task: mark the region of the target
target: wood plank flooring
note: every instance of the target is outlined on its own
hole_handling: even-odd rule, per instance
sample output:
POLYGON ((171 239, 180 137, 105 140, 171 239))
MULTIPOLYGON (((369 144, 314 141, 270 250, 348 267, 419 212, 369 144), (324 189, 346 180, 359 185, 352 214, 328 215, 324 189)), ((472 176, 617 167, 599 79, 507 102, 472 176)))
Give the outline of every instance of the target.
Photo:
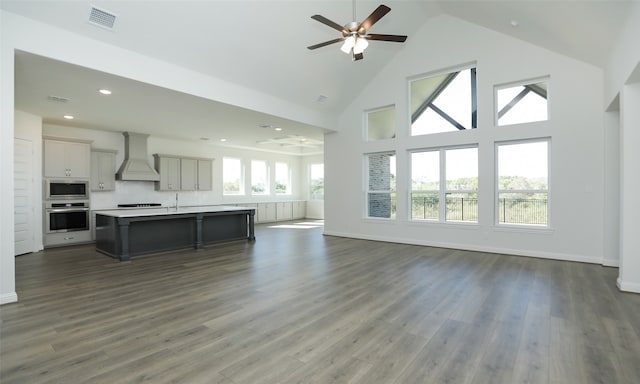
POLYGON ((256 383, 550 383, 640 383, 640 295, 619 292, 615 286, 617 269, 585 264, 322 236, 321 225, 298 225, 292 222, 289 229, 257 225, 255 243, 237 242, 205 248, 136 258, 121 263, 96 252, 90 245, 53 249, 16 257, 16 282, 19 302, 0 307, 0 383, 208 383, 231 384, 256 383))

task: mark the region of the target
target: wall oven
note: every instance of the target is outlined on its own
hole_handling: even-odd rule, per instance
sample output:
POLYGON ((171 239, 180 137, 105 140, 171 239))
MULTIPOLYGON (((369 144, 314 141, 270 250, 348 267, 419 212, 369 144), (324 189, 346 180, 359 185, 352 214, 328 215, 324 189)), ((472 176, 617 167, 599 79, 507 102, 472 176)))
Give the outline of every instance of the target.
POLYGON ((51 201, 47 201, 45 209, 45 232, 48 234, 64 232, 81 231, 88 231, 90 228, 90 213, 88 201, 67 201, 61 202, 51 201))
POLYGON ((47 179, 45 182, 45 196, 47 200, 70 200, 89 199, 89 180, 57 180, 47 179))

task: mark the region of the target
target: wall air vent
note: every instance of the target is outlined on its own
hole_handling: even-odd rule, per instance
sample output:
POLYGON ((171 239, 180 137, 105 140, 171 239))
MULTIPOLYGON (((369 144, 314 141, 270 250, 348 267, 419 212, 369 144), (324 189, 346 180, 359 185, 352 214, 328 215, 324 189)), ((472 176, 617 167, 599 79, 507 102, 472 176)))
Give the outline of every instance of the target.
POLYGON ((111 30, 113 29, 116 19, 116 15, 101 9, 92 6, 90 11, 89 22, 94 25, 105 28, 111 30))

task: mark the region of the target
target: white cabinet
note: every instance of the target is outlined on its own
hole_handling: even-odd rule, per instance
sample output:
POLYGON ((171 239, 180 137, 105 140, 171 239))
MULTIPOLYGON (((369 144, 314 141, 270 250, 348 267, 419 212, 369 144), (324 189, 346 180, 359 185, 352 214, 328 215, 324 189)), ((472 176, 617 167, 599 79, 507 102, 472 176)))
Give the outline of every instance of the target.
POLYGON ((51 178, 90 178, 90 143, 86 142, 77 142, 49 139, 44 139, 44 176, 51 178))
POLYGON ((91 191, 111 191, 115 190, 115 161, 116 151, 110 150, 93 150, 91 153, 91 191))
POLYGON ((292 219, 302 219, 306 218, 306 201, 293 201, 292 204, 292 219))
POLYGON ((156 190, 169 191, 192 190, 212 190, 212 159, 189 158, 154 154, 154 165, 160 176, 160 180, 156 184, 156 190))
POLYGON ((160 176, 160 180, 155 183, 155 190, 174 191, 180 190, 180 158, 176 157, 161 156, 154 153, 154 165, 160 176))
POLYGON ((257 203, 256 222, 263 223, 276 221, 276 203, 257 203))
POLYGON ((212 161, 207 159, 182 158, 180 159, 181 165, 180 185, 182 190, 212 190, 212 161))
POLYGON ((292 218, 292 202, 279 202, 277 203, 276 204, 276 221, 291 220, 292 218))

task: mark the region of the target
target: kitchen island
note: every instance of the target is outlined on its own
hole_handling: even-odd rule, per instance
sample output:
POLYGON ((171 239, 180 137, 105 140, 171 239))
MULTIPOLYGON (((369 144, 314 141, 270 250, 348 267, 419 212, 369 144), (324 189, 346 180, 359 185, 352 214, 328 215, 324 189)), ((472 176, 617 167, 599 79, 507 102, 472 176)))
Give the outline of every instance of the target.
POLYGON ((164 208, 96 211, 96 250, 100 252, 123 261, 128 260, 133 256, 190 248, 200 249, 207 245, 222 242, 245 239, 255 241, 254 226, 255 208, 228 206, 202 206, 200 207, 164 208))

